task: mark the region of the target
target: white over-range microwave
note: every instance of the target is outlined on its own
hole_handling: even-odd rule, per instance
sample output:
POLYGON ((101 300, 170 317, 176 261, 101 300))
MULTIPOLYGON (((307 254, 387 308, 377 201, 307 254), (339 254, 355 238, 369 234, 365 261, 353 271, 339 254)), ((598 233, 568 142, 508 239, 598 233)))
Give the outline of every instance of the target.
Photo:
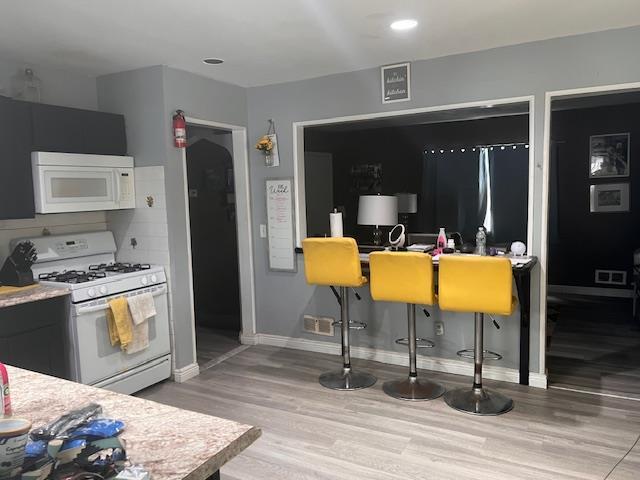
POLYGON ((91 211, 135 208, 134 165, 133 157, 125 156, 74 154, 51 152, 32 152, 32 166, 36 214, 91 211))

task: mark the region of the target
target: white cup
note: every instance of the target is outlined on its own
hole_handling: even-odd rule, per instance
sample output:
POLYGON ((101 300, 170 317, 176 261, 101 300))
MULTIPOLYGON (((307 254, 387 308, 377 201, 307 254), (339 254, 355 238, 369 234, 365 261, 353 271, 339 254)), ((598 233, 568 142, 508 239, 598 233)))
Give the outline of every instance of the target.
POLYGON ((28 420, 16 418, 0 418, 0 479, 6 477, 12 477, 22 466, 25 454, 25 447, 28 439, 28 435, 31 428, 31 424, 28 420))

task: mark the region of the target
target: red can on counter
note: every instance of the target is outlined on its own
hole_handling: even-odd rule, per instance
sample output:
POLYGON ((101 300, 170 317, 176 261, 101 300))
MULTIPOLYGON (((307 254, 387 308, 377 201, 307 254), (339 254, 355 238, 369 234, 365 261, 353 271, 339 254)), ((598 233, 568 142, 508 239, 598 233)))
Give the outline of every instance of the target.
POLYGON ((9 379, 7 370, 5 366, 0 362, 0 416, 10 417, 12 413, 9 386, 9 379))

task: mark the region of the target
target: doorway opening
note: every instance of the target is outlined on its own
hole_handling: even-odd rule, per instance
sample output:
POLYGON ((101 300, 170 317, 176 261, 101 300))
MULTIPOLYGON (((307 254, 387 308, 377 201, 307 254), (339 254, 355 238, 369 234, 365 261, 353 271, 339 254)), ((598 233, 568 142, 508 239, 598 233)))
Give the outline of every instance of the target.
POLYGON ((240 346, 239 337, 242 327, 238 248, 236 201, 232 132, 199 125, 187 125, 186 165, 191 245, 191 254, 197 361, 201 369, 206 369, 208 364, 213 364, 221 357, 240 346))
POLYGON ((640 162, 637 158, 640 154, 640 91, 585 93, 553 97, 550 103, 548 244, 546 344, 550 388, 574 389, 592 393, 640 399, 640 313, 636 307, 640 277, 640 162))

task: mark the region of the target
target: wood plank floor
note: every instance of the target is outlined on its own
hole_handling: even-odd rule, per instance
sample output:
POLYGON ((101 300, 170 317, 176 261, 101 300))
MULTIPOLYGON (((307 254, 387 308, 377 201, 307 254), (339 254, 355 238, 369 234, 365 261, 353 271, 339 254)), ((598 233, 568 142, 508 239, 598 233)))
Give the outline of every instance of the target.
MULTIPOLYGON (((183 384, 165 382, 139 393, 145 398, 258 426, 264 431, 257 443, 222 468, 222 479, 229 480, 305 479, 335 480, 480 479, 504 480, 531 479, 578 480, 603 479, 634 443, 640 432, 640 409, 637 402, 555 390, 546 390, 496 382, 485 382, 515 399, 515 410, 500 417, 476 417, 451 410, 441 398, 428 402, 404 402, 390 398, 381 391, 383 381, 406 376, 406 368, 361 360, 354 361, 354 366, 376 374, 380 380, 373 388, 352 392, 331 391, 318 385, 317 378, 321 372, 340 366, 339 358, 329 355, 263 346, 253 346, 183 384)), ((640 446, 617 467, 610 477, 619 480, 639 479, 640 446)), ((470 385, 470 377, 422 372, 452 388, 470 385)), ((207 433, 194 431, 195 436, 207 433)))
POLYGON ((640 329, 631 320, 631 307, 629 301, 622 303, 576 303, 557 307, 558 317, 550 345, 547 364, 550 376, 549 380, 551 385, 616 395, 621 395, 640 399, 640 329))

